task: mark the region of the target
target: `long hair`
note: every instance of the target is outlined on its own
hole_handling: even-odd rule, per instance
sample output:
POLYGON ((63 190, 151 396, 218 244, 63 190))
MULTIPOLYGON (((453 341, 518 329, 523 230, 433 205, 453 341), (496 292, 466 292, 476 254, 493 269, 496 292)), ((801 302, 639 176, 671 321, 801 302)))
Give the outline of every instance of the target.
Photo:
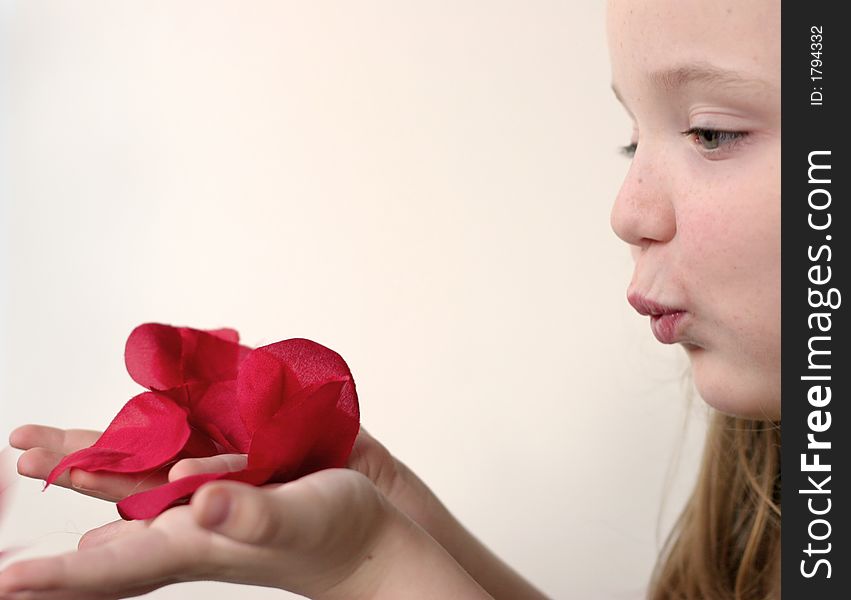
POLYGON ((698 480, 690 498, 666 541, 654 571, 649 590, 648 600, 780 600, 780 452, 781 438, 779 424, 735 417, 715 412, 708 430, 698 480))

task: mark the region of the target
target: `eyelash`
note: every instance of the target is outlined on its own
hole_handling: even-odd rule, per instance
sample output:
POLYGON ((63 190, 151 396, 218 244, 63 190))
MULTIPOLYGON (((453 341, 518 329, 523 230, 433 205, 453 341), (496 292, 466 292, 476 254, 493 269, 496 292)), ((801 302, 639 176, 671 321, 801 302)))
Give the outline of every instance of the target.
MULTIPOLYGON (((748 132, 734 131, 697 127, 693 127, 685 131, 679 132, 685 136, 715 136, 719 139, 719 147, 712 149, 703 148, 703 151, 710 154, 718 152, 721 146, 727 146, 740 141, 748 135, 748 132), (728 140, 724 142, 720 141, 725 139, 728 140)), ((620 152, 629 158, 633 157, 637 149, 637 142, 620 147, 620 152)), ((699 139, 694 141, 700 142, 699 139)))

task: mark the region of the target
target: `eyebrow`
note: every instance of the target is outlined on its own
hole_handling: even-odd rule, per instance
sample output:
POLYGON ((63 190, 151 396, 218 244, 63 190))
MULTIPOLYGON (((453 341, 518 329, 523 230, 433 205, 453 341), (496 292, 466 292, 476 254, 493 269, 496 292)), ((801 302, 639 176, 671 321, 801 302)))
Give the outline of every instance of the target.
MULTIPOLYGON (((708 86, 753 88, 759 91, 769 91, 774 90, 775 86, 764 80, 752 77, 738 71, 723 69, 706 62, 693 62, 651 72, 648 79, 665 92, 673 92, 687 86, 696 84, 708 86)), ((619 101, 626 105, 614 82, 611 87, 619 101)))

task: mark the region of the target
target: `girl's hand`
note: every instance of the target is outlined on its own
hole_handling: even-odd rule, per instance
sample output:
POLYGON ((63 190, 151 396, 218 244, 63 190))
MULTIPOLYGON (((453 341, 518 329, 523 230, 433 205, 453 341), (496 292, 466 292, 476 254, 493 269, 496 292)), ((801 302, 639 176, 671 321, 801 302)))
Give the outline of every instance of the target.
POLYGON ((209 579, 278 587, 304 594, 325 594, 352 576, 375 549, 389 521, 389 511, 367 479, 349 470, 325 470, 284 486, 260 488, 232 482, 214 482, 199 489, 189 506, 176 507, 149 521, 117 522, 85 534, 76 553, 14 564, 0 575, 0 594, 27 593, 27 597, 98 598, 120 598, 138 595, 173 582, 209 579))
MULTIPOLYGON (((457 561, 476 581, 494 597, 539 599, 545 596, 498 558, 458 522, 425 484, 409 469, 361 427, 348 463, 349 468, 362 474, 380 491, 393 506, 421 527, 457 561)), ((245 466, 245 455, 220 455, 201 459, 186 459, 173 466, 168 473, 145 477, 91 473, 73 469, 57 480, 57 484, 100 498, 117 501, 131 494, 165 482, 197 473, 240 470, 245 466)), ((43 480, 66 454, 91 445, 101 434, 95 431, 63 430, 35 425, 26 425, 14 431, 10 437, 11 446, 25 451, 18 461, 19 474, 43 480)), ((113 535, 139 525, 119 522, 92 536, 101 537, 113 535)), ((85 546, 91 537, 87 535, 81 543, 85 546)), ((403 597, 412 597, 410 592, 403 597)))
POLYGON ((366 477, 350 469, 328 469, 286 484, 260 488, 234 482, 211 482, 199 488, 188 506, 173 507, 151 521, 119 521, 89 532, 82 538, 78 552, 15 563, 0 574, 0 599, 103 600, 137 596, 174 582, 212 580, 276 587, 321 600, 412 597, 451 597, 488 598, 487 594, 428 535, 393 508, 366 477))

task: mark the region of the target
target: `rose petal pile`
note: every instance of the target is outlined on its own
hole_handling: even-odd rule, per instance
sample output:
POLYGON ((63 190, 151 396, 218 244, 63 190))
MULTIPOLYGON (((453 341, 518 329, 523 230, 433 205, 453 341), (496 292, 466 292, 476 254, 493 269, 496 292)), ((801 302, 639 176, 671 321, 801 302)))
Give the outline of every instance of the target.
POLYGON ((247 453, 247 466, 242 471, 198 474, 177 480, 127 497, 118 503, 119 514, 126 520, 152 518, 173 505, 186 503, 197 488, 210 480, 227 479, 256 485, 287 482, 318 470, 345 466, 359 429, 359 410, 354 380, 341 355, 311 340, 296 338, 253 349, 240 345, 238 333, 232 329, 202 330, 151 323, 138 326, 127 339, 125 361, 130 376, 149 390, 129 400, 94 445, 68 455, 49 473, 45 488, 70 467, 92 472, 150 474, 183 458, 204 457, 224 453, 247 453))

